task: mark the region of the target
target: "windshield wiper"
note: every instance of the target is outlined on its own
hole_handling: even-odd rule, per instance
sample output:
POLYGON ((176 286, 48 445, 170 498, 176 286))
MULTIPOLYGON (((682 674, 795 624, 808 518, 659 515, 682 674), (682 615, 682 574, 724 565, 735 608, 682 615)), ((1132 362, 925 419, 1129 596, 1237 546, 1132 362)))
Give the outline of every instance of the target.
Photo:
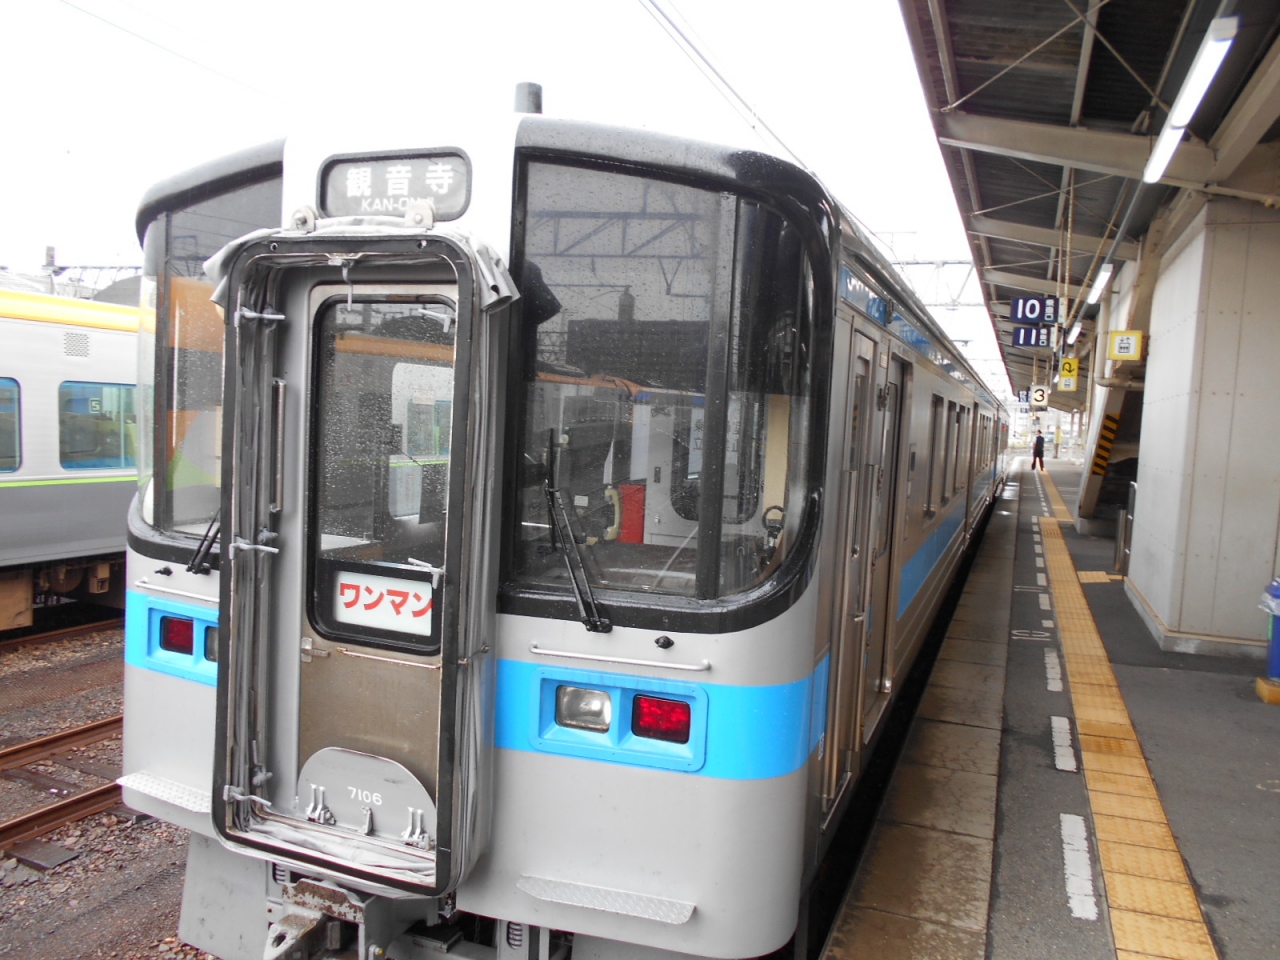
POLYGON ((562 551, 573 588, 579 611, 579 618, 589 632, 610 633, 612 626, 610 620, 601 613, 594 596, 578 542, 573 533, 569 516, 561 491, 548 480, 544 486, 549 513, 556 532, 563 545, 562 551))
POLYGON ((201 539, 193 556, 186 568, 187 572, 199 574, 207 574, 211 572, 211 567, 207 560, 220 533, 220 509, 215 514, 201 539))

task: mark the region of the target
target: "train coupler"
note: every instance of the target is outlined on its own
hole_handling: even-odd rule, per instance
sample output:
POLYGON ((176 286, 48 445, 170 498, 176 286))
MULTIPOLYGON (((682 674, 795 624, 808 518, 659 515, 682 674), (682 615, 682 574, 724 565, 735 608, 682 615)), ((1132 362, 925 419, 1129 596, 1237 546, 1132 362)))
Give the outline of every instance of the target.
POLYGON ((280 901, 271 904, 264 960, 320 960, 337 956, 374 960, 389 959, 389 949, 412 926, 420 922, 430 926, 439 921, 438 901, 420 897, 392 897, 358 893, 327 882, 303 878, 282 886, 280 901))

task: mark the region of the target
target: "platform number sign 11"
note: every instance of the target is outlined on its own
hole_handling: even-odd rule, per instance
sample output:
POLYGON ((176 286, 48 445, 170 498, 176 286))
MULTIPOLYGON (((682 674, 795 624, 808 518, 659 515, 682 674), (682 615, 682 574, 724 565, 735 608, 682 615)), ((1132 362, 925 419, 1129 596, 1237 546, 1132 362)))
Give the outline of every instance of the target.
POLYGON ((1047 325, 1020 325, 1013 328, 1012 346, 1042 349, 1051 349, 1054 344, 1054 339, 1051 335, 1054 328, 1047 325))

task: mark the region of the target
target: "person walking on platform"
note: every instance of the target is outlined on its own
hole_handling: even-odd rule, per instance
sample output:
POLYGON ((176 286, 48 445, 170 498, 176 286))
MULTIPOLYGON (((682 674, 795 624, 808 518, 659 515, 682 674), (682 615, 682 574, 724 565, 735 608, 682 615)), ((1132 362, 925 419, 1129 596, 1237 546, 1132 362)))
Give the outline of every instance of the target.
POLYGON ((1033 443, 1032 454, 1032 469, 1038 469, 1044 472, 1044 456, 1045 438, 1039 429, 1033 443))

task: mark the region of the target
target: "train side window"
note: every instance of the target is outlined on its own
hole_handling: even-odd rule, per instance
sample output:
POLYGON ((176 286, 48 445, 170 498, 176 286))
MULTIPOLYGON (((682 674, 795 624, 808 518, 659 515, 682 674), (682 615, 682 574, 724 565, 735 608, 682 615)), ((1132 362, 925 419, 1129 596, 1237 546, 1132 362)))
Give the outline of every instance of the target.
POLYGON ((956 405, 954 401, 948 401, 946 405, 945 434, 942 452, 942 462, 940 492, 940 500, 942 504, 948 503, 953 492, 956 459, 955 454, 955 445, 957 433, 957 424, 956 405))
POLYGON ((14 472, 21 466, 20 384, 15 379, 0 377, 0 472, 14 472))
POLYGON ((61 466, 66 469, 119 469, 136 467, 137 425, 134 403, 134 385, 66 381, 59 386, 58 397, 59 425, 59 454, 61 466))
POLYGON ((936 512, 941 491, 941 472, 942 464, 944 399, 938 395, 933 395, 930 415, 929 456, 926 473, 925 517, 932 517, 936 512))

